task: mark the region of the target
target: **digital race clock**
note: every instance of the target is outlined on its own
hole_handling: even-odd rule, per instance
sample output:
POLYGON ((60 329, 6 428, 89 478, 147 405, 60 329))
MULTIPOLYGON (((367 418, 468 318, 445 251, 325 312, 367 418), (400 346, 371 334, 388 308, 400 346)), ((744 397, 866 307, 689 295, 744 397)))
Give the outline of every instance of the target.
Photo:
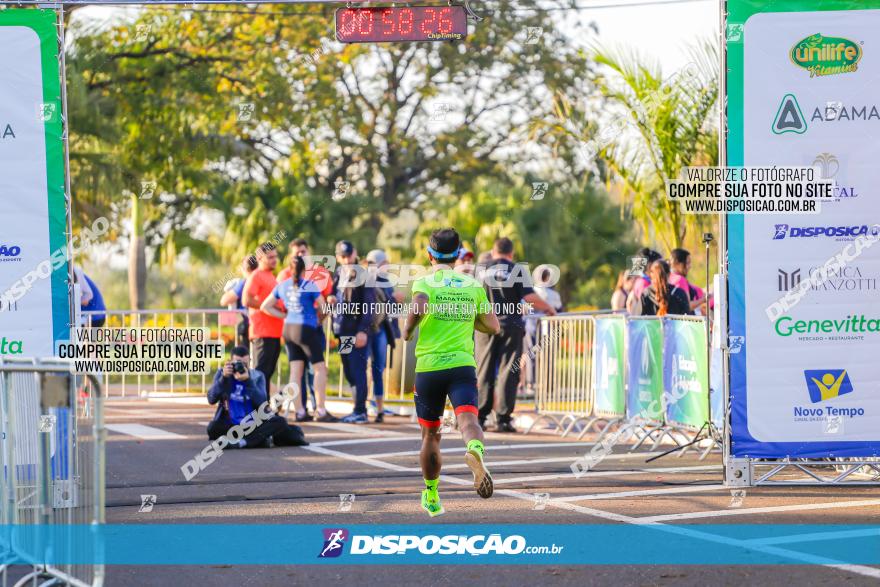
POLYGON ((350 43, 409 41, 444 41, 465 39, 467 32, 467 16, 464 6, 412 6, 408 7, 382 7, 342 8, 337 10, 335 15, 337 39, 341 42, 350 43))

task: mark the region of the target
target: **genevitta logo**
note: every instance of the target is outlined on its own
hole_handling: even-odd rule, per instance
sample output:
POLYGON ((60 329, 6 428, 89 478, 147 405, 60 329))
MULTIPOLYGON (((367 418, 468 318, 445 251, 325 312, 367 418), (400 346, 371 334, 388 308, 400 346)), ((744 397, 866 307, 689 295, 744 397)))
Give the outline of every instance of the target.
POLYGON ((880 319, 871 319, 862 314, 857 315, 848 315, 844 318, 823 318, 804 320, 785 315, 775 319, 773 327, 776 335, 785 338, 793 337, 802 341, 815 342, 828 341, 832 342, 843 341, 857 341, 864 340, 866 334, 880 332, 880 319))
POLYGON ((336 528, 334 529, 323 529, 324 540, 322 548, 317 558, 335 558, 340 556, 343 552, 345 541, 348 537, 348 531, 345 529, 336 528))
POLYGON ((0 244, 0 262, 21 262, 20 252, 21 254, 21 247, 16 245, 0 244))
POLYGON ((4 335, 0 340, 0 355, 19 355, 23 354, 23 341, 19 340, 15 340, 7 339, 4 335))
POLYGON ((780 135, 789 133, 804 134, 808 128, 806 121, 796 97, 792 94, 786 94, 783 98, 773 122, 771 130, 775 134, 780 135))
POLYGON ((860 236, 870 234, 876 236, 880 231, 877 226, 870 227, 866 225, 842 226, 792 227, 787 224, 777 224, 774 228, 774 234, 771 240, 783 240, 786 238, 816 238, 821 237, 832 238, 838 241, 848 241, 853 240, 860 236))

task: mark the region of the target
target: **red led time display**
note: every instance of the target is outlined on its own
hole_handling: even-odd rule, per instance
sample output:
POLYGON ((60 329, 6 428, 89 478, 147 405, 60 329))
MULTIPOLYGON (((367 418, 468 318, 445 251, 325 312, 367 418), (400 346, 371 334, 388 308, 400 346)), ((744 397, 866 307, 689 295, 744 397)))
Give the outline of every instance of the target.
POLYGON ((461 6, 411 6, 409 7, 385 7, 341 8, 336 11, 336 30, 337 38, 340 42, 351 43, 408 41, 438 41, 461 40, 467 36, 467 20, 465 8, 461 6))

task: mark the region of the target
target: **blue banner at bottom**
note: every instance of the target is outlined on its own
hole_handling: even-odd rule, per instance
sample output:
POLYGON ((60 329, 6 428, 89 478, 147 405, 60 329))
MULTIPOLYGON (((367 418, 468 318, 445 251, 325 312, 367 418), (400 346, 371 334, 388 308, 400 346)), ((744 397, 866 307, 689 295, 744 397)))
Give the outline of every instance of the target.
POLYGON ((636 565, 880 564, 880 525, 676 525, 656 524, 632 525, 451 525, 225 525, 153 524, 149 525, 60 526, 0 526, 0 564, 111 564, 151 565, 260 564, 278 565, 327 564, 499 564, 636 565), (282 544, 288 547, 266 550, 266 544, 282 544))

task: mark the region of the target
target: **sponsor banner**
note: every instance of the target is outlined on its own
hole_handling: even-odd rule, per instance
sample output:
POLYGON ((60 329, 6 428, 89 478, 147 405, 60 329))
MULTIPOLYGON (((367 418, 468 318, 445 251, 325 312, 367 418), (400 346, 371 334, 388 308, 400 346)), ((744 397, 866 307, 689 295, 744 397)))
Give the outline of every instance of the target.
POLYGON ((663 394, 663 325, 659 319, 627 319, 627 380, 626 415, 628 419, 639 419, 659 422, 663 420, 662 398, 663 394))
POLYGON ((708 419, 708 387, 707 343, 704 323, 700 321, 663 318, 663 364, 664 386, 668 393, 666 404, 666 422, 700 428, 708 419))
POLYGON ((613 415, 623 415, 625 411, 625 383, 624 379, 625 357, 624 345, 625 335, 625 319, 621 316, 609 316, 595 318, 594 350, 592 354, 595 397, 594 410, 596 414, 613 415))
POLYGON ((68 273, 66 263, 55 266, 43 263, 49 260, 51 252, 65 246, 66 217, 60 85, 56 17, 52 10, 0 10, 0 204, 3 210, 3 229, 0 233, 0 292, 4 292, 13 284, 42 264, 43 272, 22 299, 0 301, 0 356, 52 356, 55 341, 68 338, 69 298, 66 280, 68 273))
MULTIPOLYGON (((792 564, 805 562, 874 565, 880 564, 880 550, 877 545, 880 527, 868 525, 779 525, 701 524, 697 530, 694 525, 554 524, 412 525, 168 524, 38 526, 34 525, 0 526, 0 564, 46 564, 213 565, 643 565, 792 564), (763 540, 794 535, 810 536, 809 543, 787 542, 785 550, 768 548, 763 540), (218 537, 235 539, 235 548, 218 547, 218 537), (266 540, 274 544, 292 544, 295 548, 265 549, 266 540), (632 545, 651 545, 648 549, 632 545), (251 540, 255 535, 265 540, 251 540)), ((158 511, 163 505, 158 499, 148 511, 158 511)))
POLYGON ((729 137, 727 166, 814 166, 835 183, 833 201, 814 217, 779 214, 758 216, 728 215, 729 330, 745 341, 730 357, 732 455, 759 458, 853 456, 880 455, 880 361, 880 314, 875 303, 880 264, 880 211, 876 204, 880 150, 880 86, 872 82, 880 75, 880 47, 875 41, 880 21, 880 0, 831 0, 821 3, 802 0, 730 0, 727 28, 729 137))

